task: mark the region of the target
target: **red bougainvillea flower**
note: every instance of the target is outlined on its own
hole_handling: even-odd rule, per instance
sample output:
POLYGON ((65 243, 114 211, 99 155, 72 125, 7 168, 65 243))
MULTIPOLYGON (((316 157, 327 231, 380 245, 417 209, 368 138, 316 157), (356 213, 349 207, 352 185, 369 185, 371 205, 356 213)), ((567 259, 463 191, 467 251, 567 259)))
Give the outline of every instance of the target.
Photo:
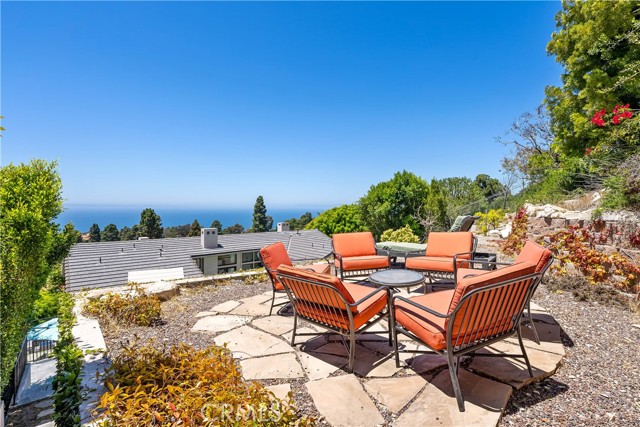
POLYGON ((596 112, 592 118, 591 120, 592 124, 597 125, 595 126, 601 127, 606 125, 606 123, 603 118, 606 113, 606 109, 602 109, 602 110, 596 112))
POLYGON ((612 123, 616 125, 620 123, 622 119, 628 119, 634 116, 630 109, 629 104, 624 105, 616 105, 613 111, 614 115, 612 119, 612 123))
POLYGON ((586 150, 585 154, 586 156, 590 156, 592 152, 591 148, 587 147, 586 150))

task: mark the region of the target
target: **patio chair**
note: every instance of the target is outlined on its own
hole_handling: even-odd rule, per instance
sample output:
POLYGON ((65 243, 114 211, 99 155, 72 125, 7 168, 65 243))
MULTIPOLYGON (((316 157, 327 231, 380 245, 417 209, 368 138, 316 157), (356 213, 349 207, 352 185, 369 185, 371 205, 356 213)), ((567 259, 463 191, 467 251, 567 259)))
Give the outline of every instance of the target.
POLYGON ((405 260, 405 268, 420 271, 428 278, 431 284, 434 280, 446 281, 453 285, 455 266, 460 267, 468 267, 468 260, 472 258, 476 248, 477 240, 472 233, 468 232, 431 232, 428 237, 426 250, 424 255, 417 255, 414 253, 407 253, 405 260))
MULTIPOLYGON (((277 268, 281 265, 294 266, 282 242, 278 242, 261 248, 259 252, 259 256, 262 263, 266 270, 272 285, 272 299, 269 314, 270 316, 274 307, 286 304, 286 302, 275 304, 275 299, 276 293, 285 293, 284 286, 278 280, 276 274, 277 268)), ((328 274, 330 273, 330 265, 328 259, 326 264, 314 264, 296 267, 303 269, 328 274)))
POLYGON ((295 346, 296 336, 311 335, 318 335, 318 333, 297 333, 298 317, 311 323, 322 327, 349 339, 349 346, 348 351, 349 357, 348 368, 350 372, 354 370, 356 334, 362 333, 387 316, 389 324, 389 345, 392 345, 391 336, 391 323, 384 309, 389 307, 389 291, 387 287, 372 288, 364 285, 345 283, 338 277, 330 275, 316 273, 281 265, 278 269, 277 278, 283 284, 294 309, 294 325, 291 341, 291 346, 295 346))
POLYGON ((375 241, 371 232, 356 232, 352 233, 340 233, 334 234, 332 238, 334 262, 336 273, 341 278, 364 275, 368 275, 376 271, 383 269, 388 269, 390 265, 389 253, 385 250, 376 248, 375 241))
POLYGON ((396 295, 392 299, 392 328, 396 365, 400 367, 399 350, 397 334, 401 333, 431 349, 427 351, 409 351, 420 353, 436 353, 446 357, 451 380, 460 412, 465 412, 464 401, 457 377, 461 356, 468 354, 479 356, 494 356, 518 358, 524 359, 531 378, 533 373, 522 339, 520 328, 520 322, 527 300, 540 274, 535 272, 536 264, 526 261, 482 275, 461 279, 453 289, 406 298, 396 295), (517 334, 522 354, 510 354, 476 353, 477 350, 517 334))
POLYGON ((456 218, 454 222, 449 231, 450 232, 454 232, 469 231, 475 222, 480 217, 468 215, 461 215, 456 218))
MULTIPOLYGON (((523 324, 528 324, 532 330, 534 335, 534 341, 540 345, 540 340, 531 315, 530 309, 531 299, 537 288, 541 282, 546 272, 553 262, 554 258, 550 250, 531 241, 527 241, 513 263, 516 264, 526 261, 532 262, 536 265, 535 272, 541 274, 533 286, 526 305, 526 316, 522 316, 523 324)), ((454 275, 456 284, 461 279, 473 276, 480 276, 486 274, 488 270, 483 270, 468 268, 459 268, 455 267, 454 275)), ((479 264, 484 264, 508 266, 513 264, 485 261, 473 260, 472 265, 479 264)))

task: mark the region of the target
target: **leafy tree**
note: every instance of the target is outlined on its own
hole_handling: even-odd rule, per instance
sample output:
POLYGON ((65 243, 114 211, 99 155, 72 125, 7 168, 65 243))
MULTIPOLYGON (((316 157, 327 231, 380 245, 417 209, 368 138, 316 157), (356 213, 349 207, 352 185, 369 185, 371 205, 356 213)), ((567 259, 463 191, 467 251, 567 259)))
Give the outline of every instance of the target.
POLYGON ((307 224, 311 222, 313 218, 312 214, 309 212, 305 212, 304 214, 299 217, 301 218, 292 218, 285 221, 289 223, 291 231, 292 230, 301 230, 305 228, 307 224))
POLYGON ((101 240, 104 241, 119 241, 120 237, 118 229, 116 225, 114 224, 108 224, 102 231, 101 236, 101 240))
POLYGON ((601 0, 588 1, 562 0, 563 10, 556 15, 556 31, 547 47, 547 53, 555 55, 556 60, 565 68, 562 77, 562 87, 551 86, 546 88, 546 104, 550 111, 552 128, 559 150, 566 155, 583 157, 588 148, 605 146, 607 150, 622 151, 637 145, 640 133, 637 117, 622 126, 614 127, 620 133, 612 139, 608 138, 612 132, 592 125, 591 119, 596 112, 602 109, 610 109, 617 105, 630 104, 631 108, 639 108, 640 101, 640 2, 636 0, 614 2, 601 0))
POLYGON ((362 214, 362 219, 368 229, 372 231, 376 239, 386 230, 401 228, 408 224, 416 235, 424 235, 424 227, 415 218, 419 210, 425 203, 429 195, 429 187, 425 180, 409 172, 403 171, 396 173, 391 180, 371 186, 367 194, 359 200, 359 204, 362 214))
POLYGON ((160 216, 156 214, 154 210, 150 208, 146 208, 141 212, 140 227, 140 236, 150 237, 150 239, 161 238, 163 237, 163 231, 162 222, 160 216))
POLYGON ((240 234, 244 232, 244 227, 240 224, 236 224, 231 226, 224 229, 222 234, 240 234))
POLYGON ((251 228, 253 232, 265 232, 269 230, 268 224, 267 209, 265 205, 264 200, 262 196, 258 196, 255 203, 254 207, 253 216, 253 223, 251 228))
POLYGON ((186 237, 189 235, 191 228, 191 224, 186 224, 182 225, 168 227, 163 228, 163 237, 168 238, 182 237, 186 237))
POLYGON ((9 165, 0 168, 0 283, 2 287, 2 296, 0 300, 0 317, 2 324, 0 331, 0 391, 4 389, 9 380, 19 348, 28 328, 28 321, 40 289, 42 288, 52 267, 51 262, 60 258, 66 253, 63 247, 67 237, 57 237, 59 226, 52 221, 62 212, 61 182, 55 162, 50 163, 40 160, 33 160, 29 164, 9 165))
POLYGON ((402 242, 415 243, 419 243, 419 238, 413 232, 410 227, 406 226, 397 230, 393 230, 389 229, 382 233, 380 240, 383 241, 402 242))
POLYGON ((95 223, 90 227, 89 234, 89 241, 92 242, 100 242, 101 238, 101 231, 99 225, 95 223))
POLYGON ((268 231, 273 229, 274 220, 272 216, 268 215, 266 216, 267 220, 266 224, 267 230, 268 231))
POLYGON ((120 231, 120 240, 123 241, 132 240, 136 240, 140 235, 140 226, 137 224, 131 227, 124 226, 120 231))
POLYGON ((480 174, 475 177, 474 184, 482 190, 484 196, 486 201, 489 202, 504 195, 507 190, 498 179, 492 177, 486 174, 480 174))
POLYGON ((215 219, 217 220, 213 220, 210 226, 210 228, 216 228, 220 234, 223 228, 222 224, 219 220, 215 219))
POLYGON ((193 237, 200 236, 201 234, 201 228, 202 228, 197 219, 195 219, 191 225, 187 236, 189 237, 193 237))
POLYGON ((68 254, 72 246, 77 243, 82 242, 82 234, 77 230, 75 228, 72 223, 67 223, 61 233, 53 233, 51 247, 47 257, 48 264, 53 266, 60 263, 68 254))
POLYGON ((306 225, 305 229, 317 229, 327 235, 331 236, 336 233, 341 233, 362 231, 366 231, 367 227, 363 221, 360 208, 356 205, 343 205, 323 212, 306 225))

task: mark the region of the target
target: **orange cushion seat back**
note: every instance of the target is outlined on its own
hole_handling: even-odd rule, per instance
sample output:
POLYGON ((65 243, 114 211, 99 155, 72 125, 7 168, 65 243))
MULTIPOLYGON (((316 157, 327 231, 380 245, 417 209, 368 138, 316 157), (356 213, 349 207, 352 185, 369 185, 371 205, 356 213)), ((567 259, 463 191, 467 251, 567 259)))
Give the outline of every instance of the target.
POLYGON ((278 283, 277 279, 274 272, 282 265, 292 266, 292 262, 283 243, 282 242, 278 242, 264 247, 260 249, 260 255, 264 264, 275 283, 278 283))
MULTIPOLYGON (((348 310, 345 302, 352 305, 355 301, 342 282, 339 277, 296 268, 291 266, 281 265, 278 269, 278 273, 293 277, 283 278, 283 282, 291 291, 297 300, 304 301, 312 306, 319 307, 328 307, 329 309, 348 310), (309 281, 317 282, 323 285, 328 285, 330 288, 309 283, 309 281), (338 295, 338 294, 344 298, 344 302, 338 295)), ((357 307, 351 307, 352 311, 357 311, 357 307)))
MULTIPOLYGON (((426 252, 425 256, 434 257, 452 257, 456 254, 466 252, 470 252, 473 248, 473 234, 470 232, 430 232, 428 238, 426 252)), ((470 258, 470 254, 461 256, 461 258, 470 258)))
POLYGON ((552 254, 550 250, 531 241, 527 241, 515 261, 517 263, 527 261, 534 263, 536 266, 535 272, 541 272, 547 264, 552 254))
POLYGON ((376 255, 375 241, 371 232, 355 232, 353 233, 337 233, 333 235, 332 239, 334 251, 344 257, 352 257, 359 256, 376 255))

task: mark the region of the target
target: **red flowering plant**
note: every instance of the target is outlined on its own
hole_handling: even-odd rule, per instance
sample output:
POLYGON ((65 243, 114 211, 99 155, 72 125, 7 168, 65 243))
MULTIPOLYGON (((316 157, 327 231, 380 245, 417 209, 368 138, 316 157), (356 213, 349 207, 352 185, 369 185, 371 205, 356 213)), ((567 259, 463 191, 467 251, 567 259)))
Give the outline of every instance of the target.
POLYGON ((630 104, 623 105, 616 105, 612 110, 609 115, 606 108, 605 108, 596 112, 591 119, 591 123, 598 127, 602 127, 606 126, 609 122, 614 125, 618 125, 624 121, 624 120, 632 118, 634 113, 633 112, 634 110, 630 108, 630 104))

